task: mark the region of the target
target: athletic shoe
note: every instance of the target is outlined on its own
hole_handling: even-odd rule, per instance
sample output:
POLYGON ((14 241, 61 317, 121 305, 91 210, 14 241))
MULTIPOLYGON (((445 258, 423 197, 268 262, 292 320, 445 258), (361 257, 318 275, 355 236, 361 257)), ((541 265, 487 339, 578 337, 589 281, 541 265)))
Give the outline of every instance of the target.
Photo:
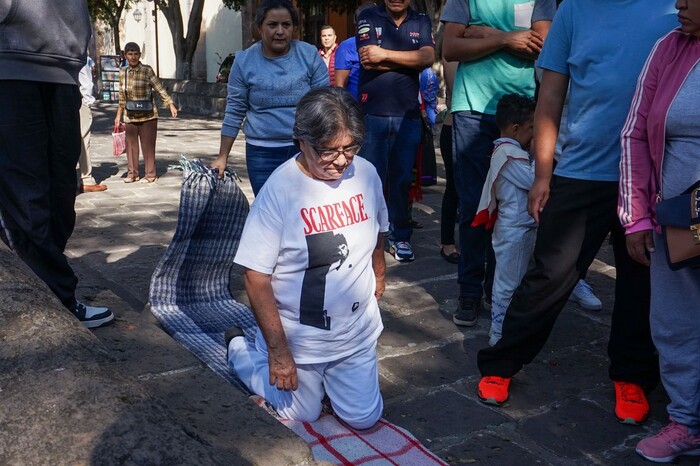
POLYGON ((663 428, 658 434, 644 439, 637 444, 636 451, 640 455, 650 461, 662 463, 672 462, 677 457, 683 455, 696 456, 700 456, 700 435, 689 434, 688 427, 671 420, 669 424, 663 428))
POLYGON ((484 376, 480 381, 478 387, 478 394, 479 400, 486 404, 499 406, 505 403, 509 397, 508 390, 511 378, 506 378, 495 376, 484 376))
POLYGON ((75 306, 71 311, 80 321, 83 326, 87 328, 96 328, 108 324, 114 320, 114 315, 107 307, 97 307, 89 306, 77 301, 75 306))
POLYGON ((457 325, 470 327, 475 325, 477 321, 478 302, 472 299, 461 297, 459 297, 459 304, 453 315, 453 322, 457 325))
POLYGON ((639 385, 627 382, 613 381, 616 395, 615 414, 620 422, 625 424, 638 425, 642 423, 647 419, 649 412, 649 405, 643 390, 639 385))
POLYGON ((410 243, 403 241, 390 241, 390 248, 389 253, 399 262, 409 262, 415 259, 410 243))
POLYGON ((577 283, 569 298, 569 300, 579 304, 584 309, 597 311, 602 309, 603 305, 599 298, 596 297, 590 285, 584 280, 580 279, 577 283))

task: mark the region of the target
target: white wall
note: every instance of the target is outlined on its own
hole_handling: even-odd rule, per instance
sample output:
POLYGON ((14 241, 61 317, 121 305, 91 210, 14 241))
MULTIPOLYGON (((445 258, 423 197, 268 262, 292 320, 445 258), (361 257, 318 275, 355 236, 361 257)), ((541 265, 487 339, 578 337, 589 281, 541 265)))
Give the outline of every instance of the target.
POLYGON ((242 16, 241 12, 228 9, 218 0, 206 2, 204 7, 203 30, 207 30, 197 48, 206 46, 207 76, 207 82, 214 82, 218 70, 219 64, 228 54, 237 52, 242 49, 242 35, 241 20, 242 16))
MULTIPOLYGON (((241 18, 241 13, 226 8, 220 0, 206 0, 204 7, 202 25, 202 32, 198 45, 197 56, 203 51, 206 62, 206 76, 208 82, 214 82, 218 68, 218 63, 229 53, 241 50, 242 37, 241 18), (221 59, 215 54, 219 53, 221 59)), ((121 30, 122 46, 127 42, 136 42, 142 49, 142 61, 156 69, 155 24, 153 20, 153 2, 142 1, 129 11, 125 11, 123 16, 124 22, 121 30), (137 7, 142 13, 142 18, 140 22, 134 21, 133 14, 137 7)), ((167 21, 159 9, 158 14, 158 60, 161 78, 175 78, 176 67, 174 50, 171 33, 167 21)), ((183 21, 186 35, 187 22, 191 5, 191 0, 180 0, 183 14, 183 21)))

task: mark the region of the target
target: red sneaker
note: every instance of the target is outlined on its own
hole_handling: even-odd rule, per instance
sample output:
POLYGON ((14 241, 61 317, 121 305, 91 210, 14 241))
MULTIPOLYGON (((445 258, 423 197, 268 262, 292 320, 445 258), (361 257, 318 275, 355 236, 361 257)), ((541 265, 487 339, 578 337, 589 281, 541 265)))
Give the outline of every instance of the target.
POLYGON ((627 382, 614 381, 615 392, 616 394, 615 415, 620 422, 625 424, 638 425, 642 423, 647 419, 649 412, 649 405, 643 390, 639 385, 627 382))
POLYGON ((478 398, 484 403, 499 406, 506 402, 509 396, 508 389, 511 379, 495 376, 484 376, 480 381, 478 387, 478 398))

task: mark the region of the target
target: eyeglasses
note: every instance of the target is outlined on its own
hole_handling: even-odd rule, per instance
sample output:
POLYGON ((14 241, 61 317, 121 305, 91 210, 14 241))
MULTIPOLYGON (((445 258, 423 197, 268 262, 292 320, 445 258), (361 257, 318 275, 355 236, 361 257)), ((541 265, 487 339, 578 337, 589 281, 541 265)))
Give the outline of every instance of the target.
POLYGON ((330 164, 339 158, 341 154, 348 158, 353 158, 359 151, 362 145, 356 144, 358 145, 353 145, 343 148, 338 149, 322 148, 318 148, 314 147, 314 149, 322 161, 330 164))

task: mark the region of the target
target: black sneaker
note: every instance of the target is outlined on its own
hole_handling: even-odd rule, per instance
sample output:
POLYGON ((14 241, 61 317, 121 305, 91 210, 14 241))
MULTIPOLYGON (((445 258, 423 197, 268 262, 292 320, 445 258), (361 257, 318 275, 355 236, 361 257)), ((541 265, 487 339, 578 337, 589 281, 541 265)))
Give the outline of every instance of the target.
POLYGON ((107 307, 97 307, 89 306, 77 301, 75 306, 71 312, 78 318, 83 326, 87 328, 96 328, 110 323, 115 319, 113 314, 107 307))
POLYGON ((224 338, 226 346, 227 356, 228 361, 228 351, 229 345, 232 339, 238 337, 245 337, 244 333, 241 327, 235 326, 230 328, 225 331, 224 338))
POLYGON ((477 314, 479 305, 478 301, 469 298, 459 297, 459 304, 453 315, 453 322, 457 325, 470 327, 475 325, 477 320, 477 314))

